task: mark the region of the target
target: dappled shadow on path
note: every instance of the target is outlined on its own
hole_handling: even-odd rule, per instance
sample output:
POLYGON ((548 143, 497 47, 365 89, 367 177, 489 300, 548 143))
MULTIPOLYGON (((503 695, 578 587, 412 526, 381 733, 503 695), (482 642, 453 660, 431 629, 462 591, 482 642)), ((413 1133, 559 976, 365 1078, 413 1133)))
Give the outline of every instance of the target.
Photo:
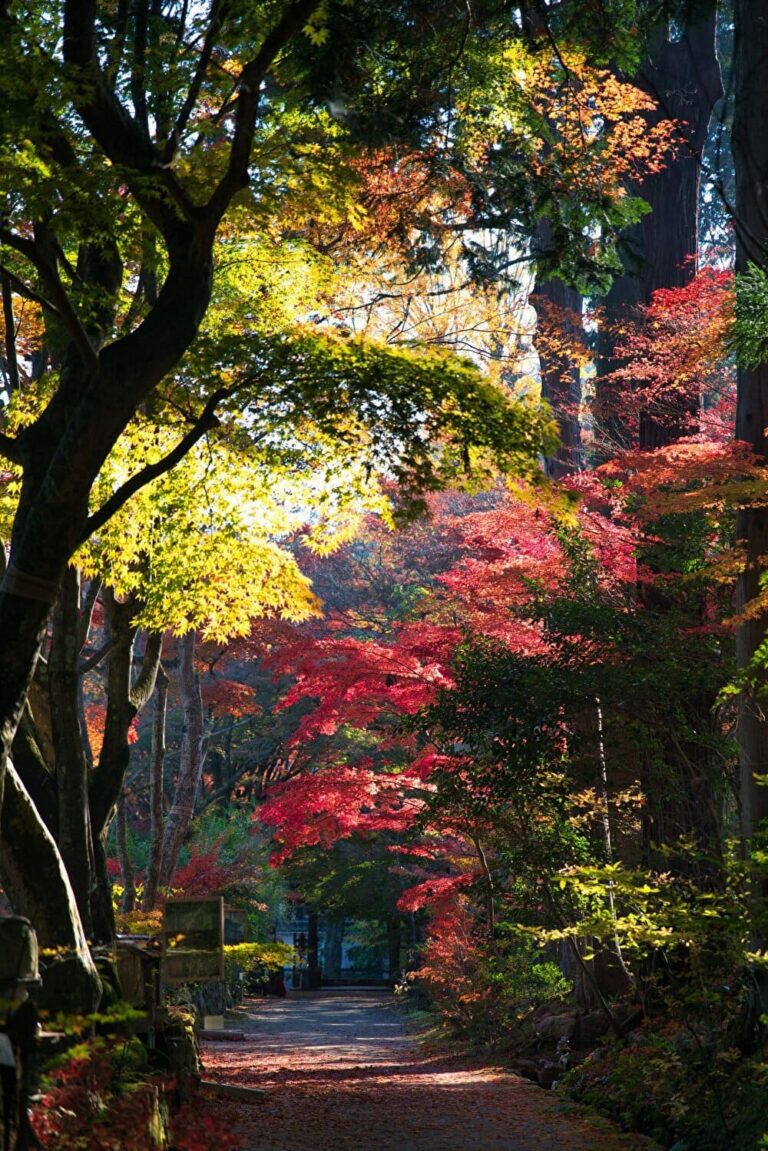
POLYGON ((634 1151, 644 1144, 564 1114, 561 1101, 503 1069, 465 1059, 423 1053, 408 1040, 400 1015, 385 996, 319 994, 285 1001, 252 1001, 236 1026, 246 1032, 246 1042, 204 1044, 206 1075, 224 1082, 266 1089, 263 1104, 220 1106, 227 1119, 243 1133, 246 1151, 535 1151, 634 1151))

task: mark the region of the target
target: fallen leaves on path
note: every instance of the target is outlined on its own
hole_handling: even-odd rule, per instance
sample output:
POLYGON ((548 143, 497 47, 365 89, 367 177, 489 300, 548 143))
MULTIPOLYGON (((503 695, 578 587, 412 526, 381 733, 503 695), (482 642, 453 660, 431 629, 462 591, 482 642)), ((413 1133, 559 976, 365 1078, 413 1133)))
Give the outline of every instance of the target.
POLYGON ((384 997, 319 995, 280 1002, 256 1001, 238 1028, 247 1032, 246 1043, 204 1044, 205 1076, 222 1082, 268 1089, 263 1104, 215 1103, 216 1113, 243 1134, 245 1151, 419 1151, 635 1151, 649 1146, 646 1140, 619 1135, 598 1120, 585 1119, 557 1097, 502 1069, 465 1058, 420 1052, 405 1036, 401 1018, 384 997))

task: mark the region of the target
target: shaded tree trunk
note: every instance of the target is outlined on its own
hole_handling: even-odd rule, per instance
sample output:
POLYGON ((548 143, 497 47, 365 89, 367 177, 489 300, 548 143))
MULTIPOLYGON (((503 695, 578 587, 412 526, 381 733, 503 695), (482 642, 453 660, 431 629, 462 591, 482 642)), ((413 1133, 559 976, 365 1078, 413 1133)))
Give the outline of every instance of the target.
POLYGON ((111 883, 107 872, 105 844, 121 793, 130 759, 130 728, 136 716, 151 698, 160 664, 162 636, 154 632, 148 635, 140 670, 134 680, 134 651, 138 630, 132 621, 138 606, 134 601, 118 602, 108 588, 103 595, 105 613, 111 646, 108 658, 107 681, 107 709, 104 734, 97 767, 91 777, 89 800, 94 842, 95 878, 92 906, 94 938, 101 942, 109 942, 114 938, 115 928, 111 894, 111 883))
POLYGON ((121 796, 117 806, 116 822, 117 826, 117 854, 121 872, 123 891, 120 902, 120 909, 124 914, 133 911, 135 907, 137 894, 135 879, 135 871, 128 846, 127 837, 127 818, 125 797, 121 796))
POLYGON ((153 720, 150 759, 150 848, 142 904, 143 910, 153 910, 157 904, 163 846, 164 824, 164 769, 166 745, 166 722, 168 687, 168 677, 161 665, 158 669, 153 720))
POLYGON ((343 940, 345 923, 343 919, 334 919, 326 921, 323 952, 323 973, 325 978, 330 981, 338 981, 341 977, 343 940))
POLYGON ((74 892, 84 929, 89 939, 94 935, 91 906, 95 877, 93 842, 88 795, 88 766, 85 753, 87 738, 80 724, 78 697, 80 688, 78 664, 80 653, 80 581, 77 569, 70 567, 65 574, 61 592, 53 616, 53 635, 48 670, 48 681, 58 803, 58 828, 57 843, 74 892))
MULTIPOLYGON (((736 0, 734 5, 735 25, 734 56, 735 83, 732 143, 736 183, 737 272, 744 272, 750 263, 768 270, 768 134, 765 130, 768 95, 768 9, 749 0, 736 0)), ((741 697, 739 723, 743 831, 748 844, 768 816, 768 789, 758 778, 768 774, 768 727, 765 696, 766 676, 763 670, 752 676, 741 697)), ((768 360, 754 368, 739 368, 736 437, 749 443, 760 457, 768 458, 765 430, 768 426, 768 360)), ((745 551, 745 569, 738 581, 737 605, 740 612, 758 595, 768 552, 768 509, 754 506, 738 513, 737 536, 745 551)), ((737 656, 740 668, 747 671, 768 630, 768 613, 762 612, 741 622, 737 634, 737 656)))
POLYGON ((204 762, 204 715, 199 680, 195 667, 196 636, 193 630, 179 639, 179 662, 178 683, 183 719, 183 730, 180 751, 178 774, 171 808, 166 819, 160 875, 161 886, 169 886, 178 862, 179 854, 193 818, 204 762))
MULTIPOLYGON (((633 393, 642 386, 624 378, 618 382, 603 378, 621 365, 614 350, 618 332, 633 307, 649 304, 655 290, 686 287, 697 271, 701 163, 713 108, 723 92, 716 50, 716 13, 714 4, 690 21, 677 39, 666 22, 656 28, 635 82, 660 104, 650 118, 653 123, 670 116, 680 124, 685 142, 663 170, 649 174, 633 191, 646 201, 651 209, 626 237, 625 274, 617 279, 605 301, 598 342, 598 373, 595 409, 599 458, 631 446, 650 451, 665 446, 694 431, 701 398, 682 389, 668 389, 663 411, 643 405, 641 391, 633 402, 633 393), (638 416, 635 425, 626 417, 630 408, 638 416)), ((674 868, 711 886, 719 881, 720 828, 719 767, 707 743, 706 732, 712 729, 714 695, 703 692, 688 702, 688 725, 697 738, 686 743, 676 738, 676 732, 658 732, 664 747, 664 772, 641 768, 647 799, 643 835, 646 863, 654 863, 656 845, 674 849, 675 844, 693 839, 710 862, 694 862, 686 846, 674 858, 674 868)), ((664 615, 676 609, 704 616, 704 602, 685 605, 677 593, 670 595, 651 580, 639 584, 638 597, 647 611, 664 615)))
POLYGON ((56 844, 41 818, 12 764, 8 761, 3 806, 0 815, 0 863, 7 891, 11 894, 14 911, 29 918, 36 930, 41 947, 68 952, 66 981, 57 987, 57 1010, 92 1010, 96 1007, 100 996, 101 984, 89 951, 73 891, 56 844))
MULTIPOLYGON (((648 303, 656 289, 683 287, 693 279, 697 266, 700 180, 701 162, 713 109, 723 90, 715 46, 716 16, 714 4, 711 11, 690 22, 679 39, 672 39, 669 24, 660 24, 652 36, 647 56, 633 81, 660 104, 650 118, 651 124, 670 117, 682 124, 685 143, 662 171, 651 173, 632 191, 646 201, 652 210, 625 236, 625 273, 616 280, 603 305, 603 319, 598 337, 598 377, 595 414, 598 425, 598 454, 605 459, 619 449, 636 446, 649 450, 670 443, 690 430, 690 420, 699 408, 696 399, 684 398, 680 411, 669 411, 662 420, 656 412, 641 410, 637 428, 627 424, 616 385, 600 379, 623 364, 614 355, 615 332, 629 308, 648 303)), ((630 381, 621 381, 621 391, 632 386, 630 381)))
POLYGON ((319 918, 316 910, 310 910, 308 916, 307 949, 308 974, 310 988, 319 988, 321 981, 321 973, 318 961, 319 957, 319 918))
MULTIPOLYGON (((573 362, 566 351, 561 352, 545 346, 539 352, 542 396, 550 405, 558 424, 560 440, 556 455, 545 460, 545 470, 550 477, 557 479, 579 472, 583 467, 583 454, 580 417, 581 395, 581 376, 579 364, 573 362)), ((530 300, 539 315, 539 329, 549 323, 559 324, 562 333, 566 338, 566 345, 574 345, 583 338, 580 322, 582 299, 579 293, 559 280, 548 280, 539 285, 530 300)))
POLYGON ((394 914, 387 920, 388 979, 393 985, 400 977, 402 973, 401 951, 402 947, 402 922, 400 914, 394 914))

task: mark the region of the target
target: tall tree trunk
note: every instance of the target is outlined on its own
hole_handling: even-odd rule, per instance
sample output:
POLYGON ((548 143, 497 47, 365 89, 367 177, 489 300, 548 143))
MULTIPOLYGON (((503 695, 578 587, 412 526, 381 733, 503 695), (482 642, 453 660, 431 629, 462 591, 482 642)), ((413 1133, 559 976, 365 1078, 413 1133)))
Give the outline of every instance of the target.
POLYGON ((92 938, 91 895, 95 883, 93 842, 88 799, 88 768, 85 752, 86 735, 80 726, 77 702, 79 690, 80 620, 80 583, 78 570, 70 566, 65 574, 59 600, 53 615, 53 636, 48 668, 48 680, 58 799, 58 844, 75 896, 86 936, 92 938))
MULTIPOLYGON (((642 392, 632 404, 633 381, 622 378, 619 384, 604 377, 620 365, 614 349, 616 335, 633 307, 648 304, 657 289, 685 287, 696 276, 699 222, 700 169, 712 111, 723 90, 716 50, 716 13, 714 5, 692 18, 679 38, 673 40, 669 23, 660 24, 652 35, 646 57, 634 81, 660 105, 651 118, 654 123, 671 116, 680 124, 685 142, 663 170, 649 174, 633 191, 649 203, 650 211, 626 237, 625 274, 617 279, 605 302, 598 343, 598 374, 595 410, 599 457, 629 447, 651 450, 670 444, 694 430, 700 397, 669 389, 663 412, 642 404, 642 392), (627 420, 626 411, 638 411, 636 427, 627 420)), ((654 843, 669 848, 693 838, 706 856, 715 859, 719 852, 719 771, 704 734, 712 728, 714 696, 703 692, 687 703, 690 729, 699 734, 695 742, 684 747, 673 732, 658 732, 663 743, 666 773, 645 769, 643 781, 648 800, 645 817, 644 838, 648 863, 654 862, 654 843)), ((646 611, 664 615, 683 604, 650 580, 639 585, 638 596, 646 611)), ((686 847, 675 857, 674 868, 710 885, 719 881, 718 867, 694 863, 686 847)), ((695 614, 696 604, 686 608, 695 614)))
POLYGON ((545 460, 545 471, 555 480, 583 470, 580 414, 581 398, 581 375, 579 363, 575 362, 569 350, 583 339, 581 320, 582 299, 580 293, 558 280, 546 280, 537 286, 529 301, 538 313, 537 331, 541 334, 537 349, 539 354, 542 396, 550 405, 558 424, 560 440, 556 455, 545 460), (555 342, 551 339, 550 332, 555 335, 555 342))
POLYGON ((120 902, 120 910, 124 913, 133 911, 136 904, 136 894, 135 871, 128 846, 127 837, 127 817, 125 796, 123 795, 118 802, 116 819, 117 827, 117 853, 121 871, 123 890, 120 902))
POLYGON ((345 923, 343 919, 334 919, 326 921, 323 950, 323 975, 326 980, 337 981, 341 979, 342 955, 342 949, 345 923))
MULTIPOLYGON (((641 410, 638 428, 629 426, 622 412, 615 384, 601 382, 601 378, 620 365, 614 354, 615 332, 631 307, 648 303, 656 289, 683 287, 693 279, 697 265, 700 178, 701 162, 713 109, 723 90, 715 46, 716 16, 714 3, 709 11, 690 21, 681 37, 673 41, 668 23, 659 24, 651 39, 647 56, 633 81, 660 104, 650 122, 670 117, 681 123, 685 142, 663 170, 648 175, 633 191, 649 204, 651 211, 625 237, 625 273, 616 280, 603 305, 603 320, 598 337, 599 365, 595 413, 598 424, 598 453, 605 458, 622 448, 633 446, 650 449, 670 443, 690 429, 691 401, 685 397, 679 412, 670 411, 662 421, 657 413, 641 410)), ((621 391, 632 384, 622 381, 621 391)))
MULTIPOLYGON (((736 183, 737 272, 744 272, 750 263, 768 270, 768 134, 765 130, 765 119, 768 114, 768 8, 751 0, 736 0, 734 7, 735 24, 734 61, 735 81, 732 144, 736 183)), ((765 717, 765 674, 761 671, 742 692, 739 722, 741 770, 741 800, 744 835, 749 843, 768 816, 768 788, 759 779, 768 775, 768 724, 765 717)), ((758 455, 768 459, 768 360, 753 369, 739 368, 736 437, 749 443, 758 455)), ((754 506, 739 513, 736 533, 745 551, 745 569, 737 584, 738 607, 740 611, 758 595, 768 553, 768 509, 754 506)), ((737 634, 737 655, 740 668, 747 671, 768 630, 768 613, 763 612, 740 623, 737 634)))
POLYGON ((402 947, 402 920, 400 915, 395 913, 387 921, 388 980, 393 984, 399 979, 402 973, 401 951, 402 947))
POLYGON ((308 915, 307 948, 307 959, 309 986, 312 990, 320 987, 321 980, 321 971, 319 965, 319 919, 317 910, 310 909, 308 915))
POLYGON ((193 819, 204 763, 204 727, 203 708, 199 680, 195 667, 196 636, 193 630, 179 639, 179 663, 178 684, 183 717, 183 730, 180 750, 179 767, 172 805, 166 820, 160 876, 162 886, 170 886, 178 861, 180 851, 193 819))
POLYGON ((96 880, 93 898, 92 913, 95 938, 102 942, 110 942, 114 937, 115 929, 111 895, 111 885, 107 871, 105 845, 121 793, 130 759, 129 732, 135 717, 151 698, 159 668, 162 638, 157 632, 148 635, 140 671, 134 679, 134 651, 138 630, 132 621, 138 606, 134 601, 117 602, 111 590, 106 590, 103 597, 111 647, 108 658, 107 683, 107 711, 103 740, 97 768, 92 772, 89 800, 94 836, 94 849, 96 880))
POLYGON ((162 859, 164 828, 164 769, 166 745, 166 721, 168 686, 168 676, 160 665, 157 677, 150 758, 150 843, 149 856, 142 900, 143 910, 153 910, 157 904, 162 859))
POLYGON ((11 895, 14 911, 29 918, 36 930, 41 947, 64 951, 67 955, 65 980, 59 979, 56 964, 50 966, 51 978, 44 976, 44 990, 55 995, 57 1010, 92 1011, 97 1005, 102 987, 89 951, 73 892, 57 846, 42 820, 12 764, 8 760, 3 806, 0 815, 0 864, 7 892, 11 895))

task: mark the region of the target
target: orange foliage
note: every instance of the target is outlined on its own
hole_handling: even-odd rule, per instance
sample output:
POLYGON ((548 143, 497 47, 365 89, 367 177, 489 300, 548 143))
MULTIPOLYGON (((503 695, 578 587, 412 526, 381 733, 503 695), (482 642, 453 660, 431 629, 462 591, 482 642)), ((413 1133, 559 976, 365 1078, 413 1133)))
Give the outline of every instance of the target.
POLYGON ((626 196, 626 182, 663 169, 681 138, 675 121, 659 118, 655 101, 639 88, 617 78, 610 70, 590 68, 577 54, 566 54, 556 62, 547 56, 540 56, 527 80, 530 101, 546 127, 542 134, 548 145, 537 150, 532 159, 533 171, 547 178, 555 193, 567 194, 578 188, 582 194, 613 201, 626 196), (563 80, 563 63, 567 72, 563 80))

